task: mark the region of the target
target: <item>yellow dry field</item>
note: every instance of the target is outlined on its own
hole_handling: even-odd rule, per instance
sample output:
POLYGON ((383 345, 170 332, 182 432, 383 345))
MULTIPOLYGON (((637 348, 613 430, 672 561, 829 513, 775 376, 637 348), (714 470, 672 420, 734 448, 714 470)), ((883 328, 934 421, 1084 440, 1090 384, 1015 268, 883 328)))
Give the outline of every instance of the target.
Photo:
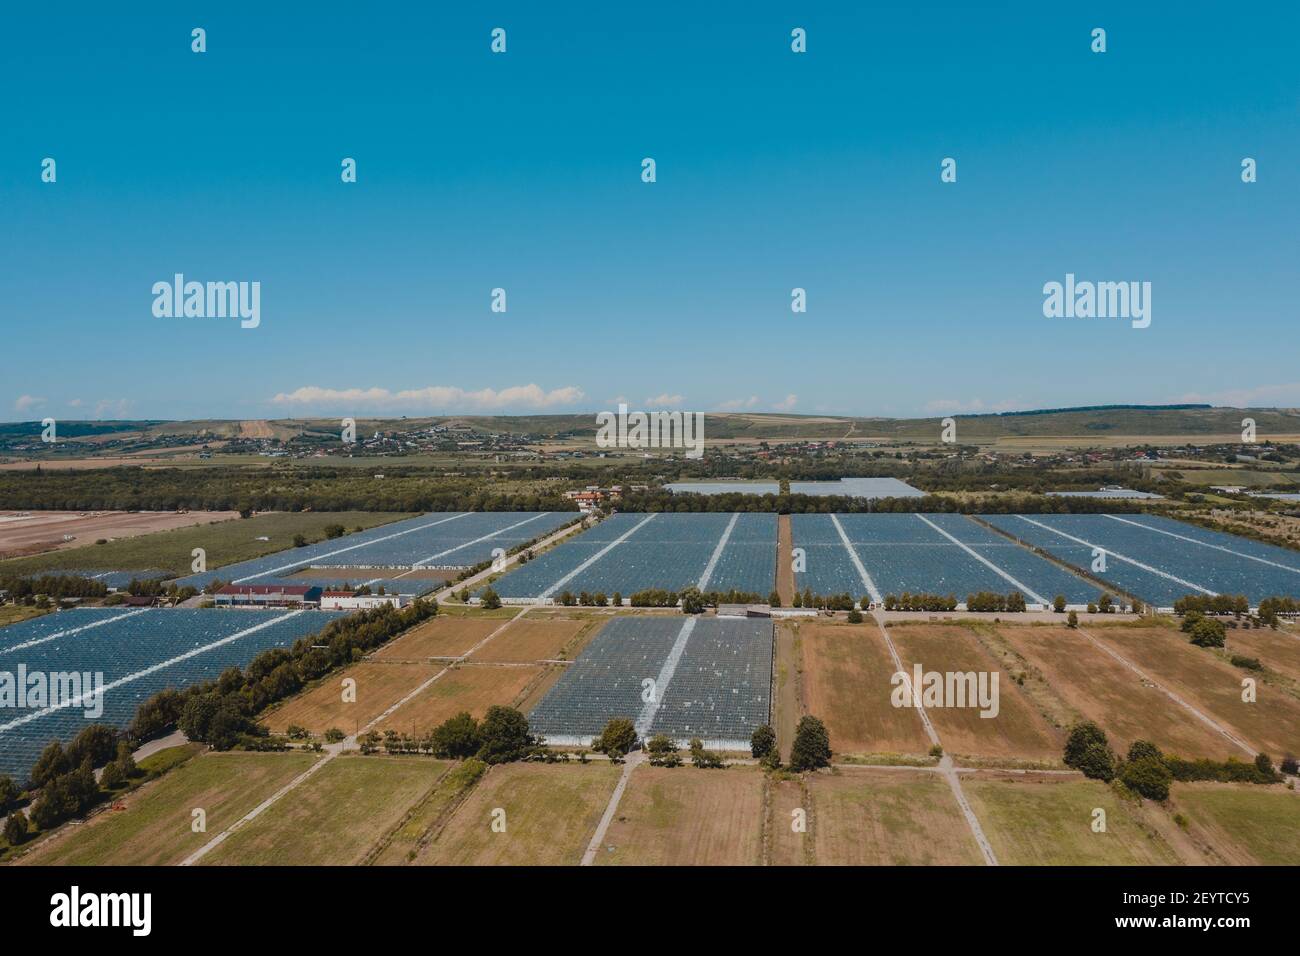
POLYGON ((575 655, 565 653, 566 649, 579 641, 581 635, 595 630, 601 622, 596 619, 530 617, 520 619, 470 656, 469 660, 487 662, 530 662, 546 660, 571 659, 575 655))
POLYGON ((691 767, 661 768, 646 766, 638 767, 632 774, 617 811, 597 855, 596 864, 669 865, 754 865, 760 864, 763 822, 763 773, 755 767, 733 767, 705 771, 691 767))
POLYGON ((433 657, 460 657, 507 622, 498 618, 472 618, 440 614, 417 626, 395 640, 388 643, 372 656, 377 660, 423 660, 433 657))
POLYGON ((854 768, 833 775, 813 774, 808 781, 816 862, 820 865, 978 865, 984 863, 978 847, 948 783, 936 772, 854 768))
POLYGON ((425 734, 462 710, 480 719, 491 705, 514 706, 532 682, 538 678, 543 669, 537 666, 461 665, 450 669, 427 688, 375 727, 380 733, 390 729, 400 733, 418 735, 425 734))

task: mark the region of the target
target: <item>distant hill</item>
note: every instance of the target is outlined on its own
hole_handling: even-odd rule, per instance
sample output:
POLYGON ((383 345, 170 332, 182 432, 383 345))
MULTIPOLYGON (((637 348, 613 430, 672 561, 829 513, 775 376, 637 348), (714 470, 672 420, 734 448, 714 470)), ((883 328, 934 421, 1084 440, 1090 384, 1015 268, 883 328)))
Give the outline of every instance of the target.
MULTIPOLYGON (((1184 403, 1180 405, 1105 405, 981 414, 955 414, 959 441, 987 441, 1003 438, 1099 438, 1158 436, 1234 436, 1241 432, 1243 418, 1254 418, 1261 439, 1271 435, 1300 435, 1300 410, 1273 408, 1241 409, 1184 403)), ((709 438, 760 441, 871 439, 935 441, 942 430, 944 416, 910 419, 764 413, 707 413, 704 433, 709 438)), ((126 433, 143 438, 190 436, 197 438, 272 437, 285 439, 299 434, 329 436, 338 434, 339 419, 240 420, 83 422, 59 421, 60 438, 75 439, 126 433)), ((491 433, 582 440, 596 436, 595 413, 565 415, 457 416, 356 419, 359 437, 378 431, 420 429, 442 424, 481 434, 491 433)), ((0 424, 0 437, 37 436, 40 432, 40 422, 0 424)))

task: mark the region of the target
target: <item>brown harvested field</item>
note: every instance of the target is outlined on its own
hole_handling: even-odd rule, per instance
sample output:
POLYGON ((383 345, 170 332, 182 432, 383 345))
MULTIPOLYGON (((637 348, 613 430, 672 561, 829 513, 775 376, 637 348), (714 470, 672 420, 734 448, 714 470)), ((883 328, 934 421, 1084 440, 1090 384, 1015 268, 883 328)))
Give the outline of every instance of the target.
POLYGON ((499 618, 472 618, 439 614, 385 645, 372 656, 378 660, 423 660, 433 657, 455 658, 461 656, 506 622, 499 618))
POLYGON ((735 766, 718 770, 703 770, 690 767, 660 768, 641 765, 633 773, 595 861, 599 864, 666 865, 756 865, 760 863, 763 825, 763 773, 757 767, 735 766))
POLYGON ((800 866, 810 864, 812 831, 808 802, 801 779, 773 780, 766 780, 767 823, 764 840, 764 863, 776 866, 800 866), (796 829, 796 811, 802 811, 802 832, 796 829))
POLYGON ((797 627, 802 650, 803 704, 805 711, 821 718, 827 726, 833 751, 837 754, 900 753, 925 754, 931 746, 919 716, 912 710, 892 707, 890 678, 896 669, 876 625, 802 624, 797 627))
POLYGON ((381 732, 390 728, 400 733, 424 734, 457 713, 465 711, 480 719, 491 705, 513 706, 525 693, 531 683, 539 678, 544 668, 537 666, 470 665, 451 668, 436 681, 374 728, 381 732))
POLYGON ((284 733, 290 725, 301 726, 316 735, 334 726, 349 734, 355 733, 399 700, 438 672, 439 665, 426 663, 362 661, 337 674, 326 676, 320 684, 292 698, 265 716, 261 722, 274 733, 284 733), (356 681, 355 702, 343 702, 343 681, 349 678, 356 681))
POLYGON ((621 768, 602 761, 585 765, 520 763, 493 766, 437 835, 414 860, 420 865, 574 865, 579 864, 621 773, 621 768), (493 830, 494 821, 504 821, 504 831, 493 830))
MULTIPOLYGON (((128 538, 160 531, 230 520, 238 517, 238 512, 144 512, 0 511, 0 558, 16 557, 89 545, 100 539, 128 538), (63 541, 65 535, 71 535, 73 540, 63 541)), ((92 554, 87 552, 87 570, 94 570, 92 554)))
POLYGON ((1191 645, 1184 634, 1170 627, 1136 628, 1096 627, 1089 631, 1156 680, 1217 721, 1230 727, 1253 748, 1260 748, 1278 760, 1284 754, 1294 750, 1300 735, 1300 701, 1281 687, 1261 681, 1257 682, 1257 700, 1251 704, 1242 700, 1242 680, 1249 674, 1223 661, 1208 650, 1191 645))
POLYGON ((530 616, 517 621, 470 657, 470 661, 499 662, 529 662, 545 660, 573 659, 583 637, 589 637, 609 618, 574 618, 530 616))
POLYGON ((1061 699, 1081 717, 1096 722, 1108 735, 1113 746, 1123 753, 1135 739, 1148 739, 1168 753, 1221 759, 1241 753, 1230 741, 1186 712, 1158 689, 1145 684, 1133 673, 1097 647, 1078 631, 1063 627, 1026 627, 1000 626, 997 632, 1038 671, 1061 699))
POLYGON ((1264 666, 1296 680, 1300 680, 1300 638, 1292 632, 1257 629, 1246 630, 1239 628, 1228 630, 1225 650, 1229 653, 1258 658, 1264 666))
POLYGON ((983 652, 975 636, 968 628, 958 625, 907 625, 889 627, 889 634, 909 674, 918 663, 927 672, 969 672, 998 675, 997 716, 982 717, 978 701, 968 701, 969 706, 927 707, 927 712, 946 751, 955 755, 1016 758, 1033 761, 1058 762, 1063 741, 1028 700, 1008 673, 991 657, 983 652))
POLYGON ((1124 801, 1105 783, 1073 776, 1020 775, 1013 776, 990 773, 963 775, 962 788, 1001 865, 1172 865, 1192 858, 1190 853, 1179 851, 1186 843, 1170 817, 1150 801, 1124 801), (1093 829, 1097 809, 1104 811, 1104 832, 1093 829))
POLYGON ((872 769, 850 769, 832 775, 814 774, 808 780, 811 802, 812 832, 818 865, 980 865, 984 860, 947 782, 937 772, 872 769))

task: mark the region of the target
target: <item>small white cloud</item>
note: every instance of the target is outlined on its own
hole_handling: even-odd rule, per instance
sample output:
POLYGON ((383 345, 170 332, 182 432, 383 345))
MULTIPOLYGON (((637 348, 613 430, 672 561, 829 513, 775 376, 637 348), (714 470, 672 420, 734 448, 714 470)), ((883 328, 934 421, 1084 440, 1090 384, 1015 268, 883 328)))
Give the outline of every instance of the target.
POLYGON ((110 400, 106 399, 98 401, 95 408, 94 417, 98 419, 124 419, 128 417, 132 403, 129 399, 110 400))
POLYGON ((649 407, 680 406, 684 401, 684 397, 679 394, 670 394, 666 393, 658 396, 647 398, 645 403, 649 407))
POLYGON ((82 400, 78 398, 74 398, 67 403, 68 407, 75 408, 80 408, 84 404, 82 400))
POLYGON ((943 399, 927 402, 923 407, 923 411, 932 414, 971 414, 992 413, 1017 410, 1022 407, 1023 403, 1013 400, 1007 400, 991 403, 987 403, 981 399, 976 399, 964 401, 951 399, 943 399))
POLYGON ((17 399, 14 403, 14 410, 20 412, 25 412, 39 407, 47 403, 45 398, 24 394, 17 399))
POLYGON ((797 395, 793 394, 788 394, 784 399, 778 402, 773 405, 773 410, 785 412, 792 411, 795 407, 798 400, 797 395))
POLYGON ((751 396, 746 399, 734 399, 723 402, 717 406, 716 410, 721 412, 732 411, 738 411, 752 409, 758 406, 761 400, 756 396, 751 396))
POLYGON ((273 404, 293 406, 324 406, 338 409, 345 408, 405 409, 430 411, 447 410, 499 410, 513 408, 539 409, 574 405, 585 397, 583 391, 574 385, 546 391, 534 383, 498 389, 488 388, 472 391, 453 386, 436 386, 396 391, 378 387, 338 389, 315 386, 305 386, 288 393, 279 393, 272 400, 273 404))
POLYGON ((1283 407, 1287 408, 1300 407, 1300 382, 1261 385, 1242 389, 1230 389, 1212 393, 1186 393, 1175 400, 1180 403, 1202 403, 1239 408, 1276 407, 1283 407))

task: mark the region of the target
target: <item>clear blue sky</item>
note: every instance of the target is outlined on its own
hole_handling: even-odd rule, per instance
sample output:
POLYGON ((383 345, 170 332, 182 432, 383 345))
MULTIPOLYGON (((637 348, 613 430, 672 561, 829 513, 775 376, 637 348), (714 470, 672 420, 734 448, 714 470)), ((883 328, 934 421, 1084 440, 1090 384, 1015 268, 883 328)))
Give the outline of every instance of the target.
POLYGON ((1128 402, 1300 405, 1296 351, 1300 280, 1300 20, 1297 4, 951 4, 611 4, 461 4, 312 4, 287 14, 264 2, 11 10, 0 34, 0 254, 0 316, 5 332, 0 418, 203 417, 604 410, 622 396, 636 409, 656 399, 703 411, 726 407, 885 415, 1128 402), (1082 279, 1151 281, 1153 324, 1044 318, 1042 285, 1070 272, 1082 279), (243 331, 234 320, 153 317, 151 286, 179 271, 191 279, 261 281, 261 327, 243 331), (339 182, 342 157, 358 159, 359 183, 339 182), (208 53, 190 53, 192 27, 208 29, 208 53), (958 183, 939 182, 940 160, 958 159, 958 183), (1258 159, 1259 182, 1240 182, 1242 157, 1258 159), (793 286, 807 288, 809 312, 789 311, 793 286), (508 53, 491 55, 489 32, 507 29, 508 53), (490 289, 507 289, 508 313, 489 311, 490 289), (809 53, 790 52, 793 27, 807 28, 809 53), (1105 27, 1109 51, 1090 53, 1090 30, 1105 27), (58 183, 40 183, 41 159, 56 158, 58 183), (644 156, 658 161, 658 183, 639 181, 644 156))

